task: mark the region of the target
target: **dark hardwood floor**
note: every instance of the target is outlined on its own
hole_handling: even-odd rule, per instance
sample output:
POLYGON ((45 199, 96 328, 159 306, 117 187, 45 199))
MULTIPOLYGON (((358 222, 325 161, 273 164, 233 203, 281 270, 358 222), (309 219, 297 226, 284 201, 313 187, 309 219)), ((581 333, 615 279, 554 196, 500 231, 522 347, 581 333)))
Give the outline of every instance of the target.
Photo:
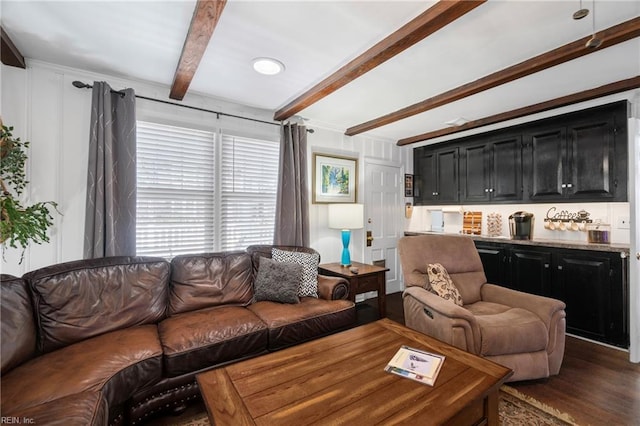
MULTIPOLYGON (((590 342, 567 335, 563 363, 559 375, 540 380, 509 383, 509 385, 541 402, 569 414, 581 425, 609 425, 640 425, 640 364, 630 363, 628 352, 590 342)), ((404 316, 401 293, 394 293, 387 296, 386 306, 388 318, 404 324, 404 316)), ((377 319, 377 299, 373 298, 357 304, 358 322, 365 322, 377 319)))
MULTIPOLYGON (((615 349, 567 336, 565 354, 560 374, 548 379, 511 383, 509 385, 541 402, 571 415, 579 425, 606 426, 640 425, 640 365, 629 362, 629 353, 615 349)), ((359 325, 378 319, 377 298, 373 298, 357 304, 357 321, 359 325)), ((404 324, 404 316, 401 293, 394 293, 387 296, 386 306, 388 319, 404 324)), ((169 416, 146 423, 160 426, 174 425, 191 413, 204 411, 204 406, 200 403, 190 408, 189 413, 178 418, 169 416)))

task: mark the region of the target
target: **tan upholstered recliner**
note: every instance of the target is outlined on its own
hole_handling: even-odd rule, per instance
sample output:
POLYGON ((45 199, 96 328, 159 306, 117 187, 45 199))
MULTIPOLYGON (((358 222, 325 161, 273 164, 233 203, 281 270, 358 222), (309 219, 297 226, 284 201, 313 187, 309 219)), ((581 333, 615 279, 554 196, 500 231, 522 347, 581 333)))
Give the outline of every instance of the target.
POLYGON ((487 283, 480 257, 471 238, 464 236, 440 235, 403 236, 399 242, 399 253, 404 276, 405 289, 403 296, 405 322, 408 327, 438 339, 471 353, 479 355, 512 369, 514 373, 508 381, 543 378, 559 373, 564 353, 565 339, 565 305, 562 301, 521 292, 487 283), (461 294, 464 306, 459 306, 426 289, 429 283, 427 265, 438 262, 444 266, 461 294))

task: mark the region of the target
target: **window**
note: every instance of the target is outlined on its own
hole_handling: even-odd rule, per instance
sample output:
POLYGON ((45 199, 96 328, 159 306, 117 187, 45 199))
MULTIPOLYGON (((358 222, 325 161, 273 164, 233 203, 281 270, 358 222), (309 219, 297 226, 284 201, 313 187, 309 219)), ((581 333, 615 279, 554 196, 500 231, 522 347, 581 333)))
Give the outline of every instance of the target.
POLYGON ((137 169, 137 254, 170 257, 181 254, 243 249, 252 244, 271 244, 273 240, 279 149, 279 143, 211 132, 138 121, 137 126, 138 160, 137 169))

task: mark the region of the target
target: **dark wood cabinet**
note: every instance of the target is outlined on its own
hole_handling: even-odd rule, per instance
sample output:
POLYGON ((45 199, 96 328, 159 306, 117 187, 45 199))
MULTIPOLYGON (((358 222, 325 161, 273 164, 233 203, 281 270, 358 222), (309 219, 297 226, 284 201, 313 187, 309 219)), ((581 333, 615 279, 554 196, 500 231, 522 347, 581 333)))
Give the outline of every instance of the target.
POLYGON ((587 251, 567 250, 558 250, 555 254, 554 264, 555 268, 554 291, 553 296, 566 302, 567 326, 567 332, 615 345, 626 347, 629 341, 627 325, 627 305, 624 301, 626 292, 622 277, 623 265, 623 259, 617 254, 587 251))
POLYGON ((528 247, 520 247, 498 243, 476 242, 476 246, 484 267, 487 282, 504 286, 512 289, 549 297, 551 293, 551 271, 552 257, 548 250, 528 247))
POLYGON ((541 200, 552 200, 562 198, 564 194, 563 187, 565 179, 564 175, 566 151, 566 132, 564 128, 546 128, 531 132, 525 135, 526 144, 528 151, 525 155, 529 180, 529 194, 528 198, 532 201, 541 200))
POLYGON ((458 174, 458 147, 450 147, 435 149, 428 149, 428 147, 424 147, 416 154, 418 155, 414 160, 414 192, 414 202, 416 205, 427 204, 448 204, 459 202, 458 174))
POLYGON ((465 144, 460 148, 461 168, 460 178, 461 194, 461 201, 467 203, 479 203, 493 201, 519 201, 522 197, 521 136, 517 135, 509 136, 505 136, 491 140, 465 144))
POLYGON ((612 200, 621 201, 626 200, 626 173, 620 169, 626 167, 626 109, 623 105, 616 107, 598 108, 560 121, 558 120, 529 129, 524 135, 526 174, 529 184, 528 198, 532 201, 557 201, 570 200, 599 201, 612 200))
POLYGON ((521 245, 510 243, 496 243, 481 241, 475 241, 483 265, 488 282, 525 292, 554 298, 564 301, 566 305, 566 316, 567 332, 573 334, 620 347, 627 348, 629 343, 628 308, 627 258, 623 258, 620 253, 521 245))
POLYGON ((482 261, 487 282, 508 287, 508 281, 506 277, 508 261, 506 250, 502 245, 475 241, 476 247, 482 261))
POLYGON ((509 251, 509 265, 508 286, 516 290, 547 297, 551 296, 551 267, 552 257, 550 251, 543 249, 511 247, 509 251))
POLYGON ((416 192, 414 201, 416 205, 466 203, 506 203, 627 201, 627 144, 627 100, 461 139, 414 149, 414 169, 416 192))

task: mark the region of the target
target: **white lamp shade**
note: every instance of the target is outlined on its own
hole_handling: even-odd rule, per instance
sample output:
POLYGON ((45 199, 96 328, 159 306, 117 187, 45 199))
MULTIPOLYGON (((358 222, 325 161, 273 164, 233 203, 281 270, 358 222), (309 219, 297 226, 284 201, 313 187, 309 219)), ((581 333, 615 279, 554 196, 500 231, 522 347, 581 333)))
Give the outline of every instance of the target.
POLYGON ((328 204, 329 228, 340 229, 361 229, 364 225, 363 220, 364 210, 362 204, 345 203, 345 204, 328 204))

